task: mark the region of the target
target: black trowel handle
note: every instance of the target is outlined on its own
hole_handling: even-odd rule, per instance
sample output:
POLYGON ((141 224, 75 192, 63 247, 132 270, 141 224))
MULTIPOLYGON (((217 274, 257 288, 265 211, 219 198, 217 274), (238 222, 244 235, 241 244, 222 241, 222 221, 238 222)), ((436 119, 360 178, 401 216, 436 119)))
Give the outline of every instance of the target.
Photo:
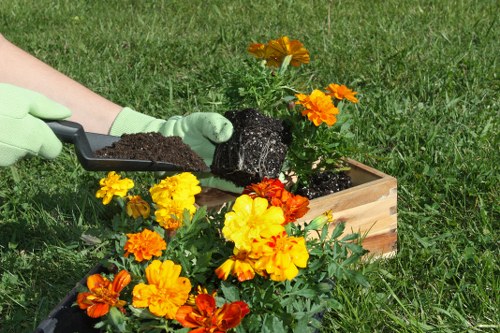
POLYGON ((78 157, 83 157, 87 159, 93 156, 93 152, 92 151, 84 130, 81 124, 69 121, 62 120, 60 121, 47 121, 46 124, 51 128, 54 133, 62 142, 74 144, 77 152, 80 156, 78 157))
POLYGON ((85 136, 85 134, 82 126, 78 123, 67 121, 62 120, 60 121, 46 121, 47 125, 51 128, 55 135, 62 141, 66 143, 70 143, 75 144, 79 138, 85 136))

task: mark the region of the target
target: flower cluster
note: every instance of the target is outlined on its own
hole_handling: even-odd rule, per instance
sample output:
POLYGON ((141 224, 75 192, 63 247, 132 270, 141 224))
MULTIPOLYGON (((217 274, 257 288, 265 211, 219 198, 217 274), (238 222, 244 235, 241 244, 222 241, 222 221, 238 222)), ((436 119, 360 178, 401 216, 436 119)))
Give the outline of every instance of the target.
POLYGON ((291 193, 285 189, 284 185, 279 179, 269 179, 265 178, 260 183, 252 184, 245 188, 242 195, 236 199, 232 211, 226 214, 224 226, 222 232, 226 240, 234 243, 233 255, 222 264, 216 271, 218 277, 225 280, 232 274, 241 282, 253 279, 256 273, 276 281, 292 280, 298 275, 298 268, 306 268, 309 255, 305 243, 304 237, 294 237, 287 234, 285 225, 294 222, 308 211, 308 199, 291 193))
MULTIPOLYGON (((113 200, 124 210, 113 220, 114 250, 103 264, 101 271, 88 277, 86 289, 77 295, 76 303, 89 317, 101 319, 97 326, 107 332, 132 332, 145 331, 149 327, 157 327, 169 332, 227 332, 241 325, 246 332, 259 332, 261 328, 258 323, 268 317, 277 318, 265 324, 268 328, 282 325, 291 329, 315 322, 313 316, 318 311, 327 308, 332 296, 331 279, 340 259, 347 260, 347 251, 340 257, 339 243, 330 243, 326 238, 321 241, 307 238, 308 232, 315 231, 309 227, 301 229, 294 223, 308 211, 308 199, 288 192, 279 179, 266 179, 246 187, 233 203, 214 211, 196 205, 193 196, 200 191, 198 180, 192 173, 181 173, 164 179, 151 187, 146 195, 110 190, 117 182, 130 185, 134 181, 111 172, 100 181, 101 187, 95 196, 101 198, 105 190, 109 197, 106 206, 113 200), (300 324, 287 307, 291 304, 299 311, 305 312, 304 323, 300 324), (309 294, 314 295, 322 305, 309 310, 309 294), (177 223, 164 223, 167 215, 170 219, 177 223), (266 304, 275 304, 270 309, 266 304)), ((326 214, 312 220, 310 226, 322 228, 332 220, 326 214)), ((349 244, 350 253, 358 251, 358 257, 362 254, 353 244, 349 244)))
POLYGON ((193 214, 196 209, 194 205, 195 203, 195 195, 201 192, 201 188, 198 181, 195 176, 190 173, 182 173, 163 180, 158 184, 154 186, 149 190, 153 201, 157 206, 155 213, 157 221, 160 225, 166 229, 176 229, 180 226, 181 220, 177 217, 182 215, 183 210, 187 209, 191 215, 193 214))
POLYGON ((281 171, 285 174, 293 173, 296 178, 296 185, 287 186, 295 189, 308 185, 313 172, 335 172, 345 168, 344 158, 348 157, 352 152, 353 146, 350 140, 353 136, 349 131, 351 114, 346 111, 346 102, 358 103, 357 93, 343 84, 326 82, 318 88, 316 84, 310 80, 311 74, 301 78, 300 74, 304 69, 302 65, 311 64, 311 55, 302 42, 284 36, 277 39, 273 39, 265 43, 253 43, 248 46, 248 52, 263 62, 258 70, 246 70, 244 79, 236 80, 240 85, 236 87, 240 94, 241 99, 245 100, 247 105, 241 103, 229 106, 233 109, 241 104, 252 107, 258 104, 259 110, 268 116, 283 120, 291 130, 291 137, 286 158, 281 171))

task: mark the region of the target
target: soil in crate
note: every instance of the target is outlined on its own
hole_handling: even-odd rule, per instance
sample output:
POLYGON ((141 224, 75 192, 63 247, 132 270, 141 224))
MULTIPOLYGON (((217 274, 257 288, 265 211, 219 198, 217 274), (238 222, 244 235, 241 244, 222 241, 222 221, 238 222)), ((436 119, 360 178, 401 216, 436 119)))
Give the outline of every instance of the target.
POLYGON ((146 133, 126 134, 121 136, 120 140, 107 147, 100 149, 95 152, 96 157, 107 158, 119 158, 137 160, 146 160, 169 163, 185 167, 186 169, 200 171, 205 170, 207 167, 202 158, 193 151, 188 145, 184 143, 180 137, 176 136, 166 137, 159 133, 151 132, 146 133))

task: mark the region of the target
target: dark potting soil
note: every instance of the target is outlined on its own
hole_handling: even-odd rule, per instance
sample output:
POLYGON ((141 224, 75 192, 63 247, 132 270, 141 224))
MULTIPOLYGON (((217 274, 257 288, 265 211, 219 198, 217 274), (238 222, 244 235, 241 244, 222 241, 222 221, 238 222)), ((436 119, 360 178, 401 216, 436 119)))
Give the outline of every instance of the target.
POLYGON ((344 172, 340 172, 336 173, 329 171, 324 172, 318 172, 313 174, 310 179, 307 186, 299 187, 295 193, 306 197, 311 200, 312 199, 322 196, 338 192, 348 188, 352 187, 351 177, 344 172))
POLYGON ((159 133, 151 132, 146 133, 124 134, 119 140, 108 147, 103 148, 95 152, 96 157, 105 158, 114 158, 138 160, 146 160, 169 163, 184 167, 189 170, 198 171, 206 170, 207 167, 202 158, 193 151, 188 145, 184 143, 180 137, 176 136, 166 137, 159 133))
POLYGON ((252 183, 260 182, 264 177, 277 178, 284 162, 290 140, 290 133, 282 121, 268 117, 254 109, 228 111, 223 115, 233 123, 233 134, 229 141, 217 145, 211 169, 212 173, 220 177, 231 181, 239 186, 246 186, 252 183))

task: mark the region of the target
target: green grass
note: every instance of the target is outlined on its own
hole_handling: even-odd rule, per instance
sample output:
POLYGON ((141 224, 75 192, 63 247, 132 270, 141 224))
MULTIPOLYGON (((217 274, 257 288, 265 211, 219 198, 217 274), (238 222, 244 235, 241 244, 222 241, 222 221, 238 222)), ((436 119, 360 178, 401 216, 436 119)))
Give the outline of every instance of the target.
MULTIPOLYGON (((371 284, 370 288, 347 285, 338 285, 339 301, 344 308, 326 313, 324 332, 497 332, 500 328, 499 309, 498 223, 500 219, 499 194, 499 35, 499 2, 482 0, 288 1, 135 1, 40 1, 5 0, 0 2, 0 31, 14 43, 97 92, 118 103, 158 117, 197 111, 223 112, 229 107, 222 93, 229 74, 241 68, 241 62, 251 59, 245 50, 250 41, 262 42, 285 35, 301 40, 312 54, 312 63, 304 70, 320 88, 331 82, 342 82, 359 92, 360 102, 354 113, 358 153, 353 158, 398 178, 399 252, 394 259, 363 265, 363 269, 371 284)), ((34 158, 21 161, 15 167, 0 170, 0 332, 30 332, 105 252, 106 244, 90 245, 81 240, 81 234, 95 232, 112 216, 93 197, 101 173, 84 171, 78 164, 71 147, 66 147, 62 156, 53 162, 34 158)))

